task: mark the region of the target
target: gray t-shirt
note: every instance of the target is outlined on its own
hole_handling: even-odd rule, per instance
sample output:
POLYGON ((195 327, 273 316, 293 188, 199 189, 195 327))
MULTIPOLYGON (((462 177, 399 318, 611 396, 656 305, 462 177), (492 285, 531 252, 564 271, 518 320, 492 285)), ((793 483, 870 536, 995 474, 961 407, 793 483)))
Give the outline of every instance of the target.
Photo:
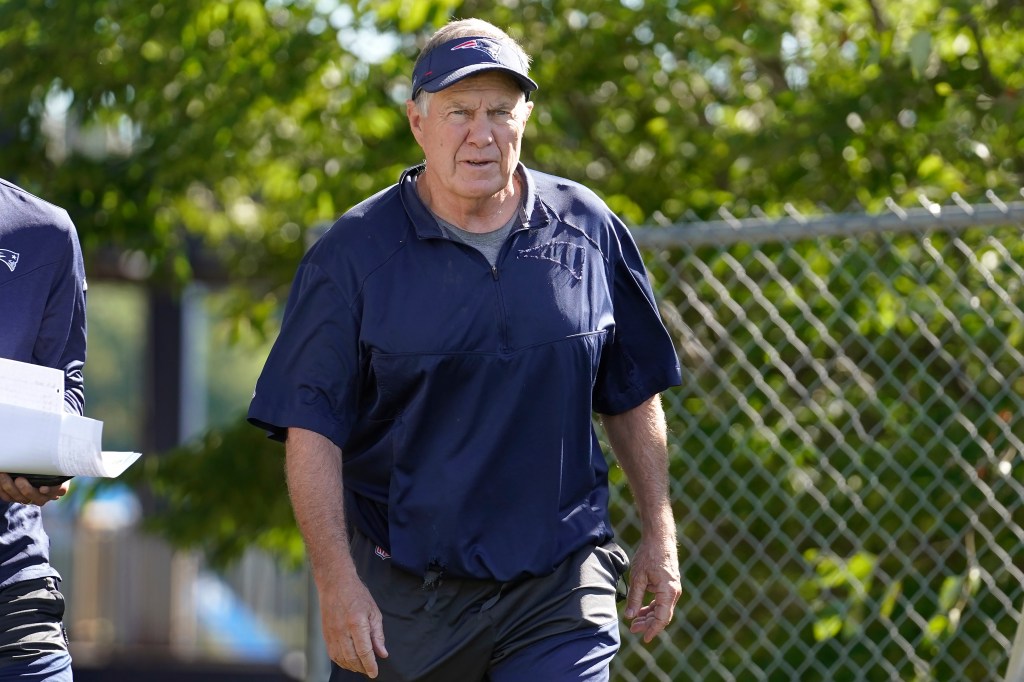
POLYGON ((466 244, 475 248, 485 256, 492 267, 496 265, 497 258, 506 239, 513 227, 519 220, 519 211, 517 210, 509 221, 499 228, 490 232, 478 233, 466 231, 434 215, 438 223, 451 238, 466 244))
MULTIPOLYGON (((492 268, 496 265, 497 258, 507 237, 519 220, 519 213, 518 206, 510 220, 501 227, 491 232, 481 233, 470 232, 462 229, 444 220, 431 211, 431 213, 442 229, 450 238, 475 248, 485 256, 492 268)), ((419 177, 415 176, 415 182, 419 182, 419 177)))

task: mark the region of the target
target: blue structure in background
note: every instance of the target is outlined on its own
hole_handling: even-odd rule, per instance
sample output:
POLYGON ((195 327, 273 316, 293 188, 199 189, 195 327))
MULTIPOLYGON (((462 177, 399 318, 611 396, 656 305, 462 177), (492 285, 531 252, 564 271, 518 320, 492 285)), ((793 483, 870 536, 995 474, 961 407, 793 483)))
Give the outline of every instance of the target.
POLYGON ((287 651, 283 643, 264 626, 259 619, 220 577, 209 571, 200 571, 194 587, 195 608, 203 642, 212 646, 218 654, 251 662, 277 663, 287 651))

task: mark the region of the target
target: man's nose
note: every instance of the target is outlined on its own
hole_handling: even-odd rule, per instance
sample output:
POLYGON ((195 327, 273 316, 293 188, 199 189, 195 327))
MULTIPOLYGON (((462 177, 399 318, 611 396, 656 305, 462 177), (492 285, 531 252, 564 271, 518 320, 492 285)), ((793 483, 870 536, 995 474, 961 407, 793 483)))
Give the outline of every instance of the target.
POLYGON ((493 141, 493 136, 491 122, 486 114, 480 114, 473 117, 470 123, 470 127, 468 136, 468 140, 472 143, 479 146, 485 146, 489 144, 493 141))

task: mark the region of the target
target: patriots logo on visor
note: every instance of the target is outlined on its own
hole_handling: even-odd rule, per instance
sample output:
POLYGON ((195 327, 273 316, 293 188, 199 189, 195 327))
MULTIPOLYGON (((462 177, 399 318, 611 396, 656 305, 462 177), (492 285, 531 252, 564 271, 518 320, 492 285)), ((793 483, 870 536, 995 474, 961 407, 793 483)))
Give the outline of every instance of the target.
POLYGON ((498 48, 495 44, 475 39, 471 39, 465 41, 450 48, 450 52, 463 49, 475 49, 485 53, 493 60, 496 60, 498 48))
POLYGON ((16 267, 20 257, 19 253, 5 249, 0 249, 0 262, 2 262, 13 272, 16 267))

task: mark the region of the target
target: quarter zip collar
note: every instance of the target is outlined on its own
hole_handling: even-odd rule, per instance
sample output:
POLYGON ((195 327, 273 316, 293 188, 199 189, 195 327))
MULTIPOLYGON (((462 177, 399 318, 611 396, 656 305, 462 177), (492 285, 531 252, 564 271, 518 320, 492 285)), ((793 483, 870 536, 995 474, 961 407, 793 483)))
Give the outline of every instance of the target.
MULTIPOLYGON (((415 186, 415 176, 425 171, 425 164, 421 163, 403 171, 398 182, 401 201, 419 239, 448 238, 445 234, 419 196, 415 186)), ((519 175, 524 194, 523 200, 520 205, 521 226, 530 229, 541 227, 547 224, 548 216, 543 204, 537 196, 534 179, 531 172, 520 162, 515 170, 519 175)))

